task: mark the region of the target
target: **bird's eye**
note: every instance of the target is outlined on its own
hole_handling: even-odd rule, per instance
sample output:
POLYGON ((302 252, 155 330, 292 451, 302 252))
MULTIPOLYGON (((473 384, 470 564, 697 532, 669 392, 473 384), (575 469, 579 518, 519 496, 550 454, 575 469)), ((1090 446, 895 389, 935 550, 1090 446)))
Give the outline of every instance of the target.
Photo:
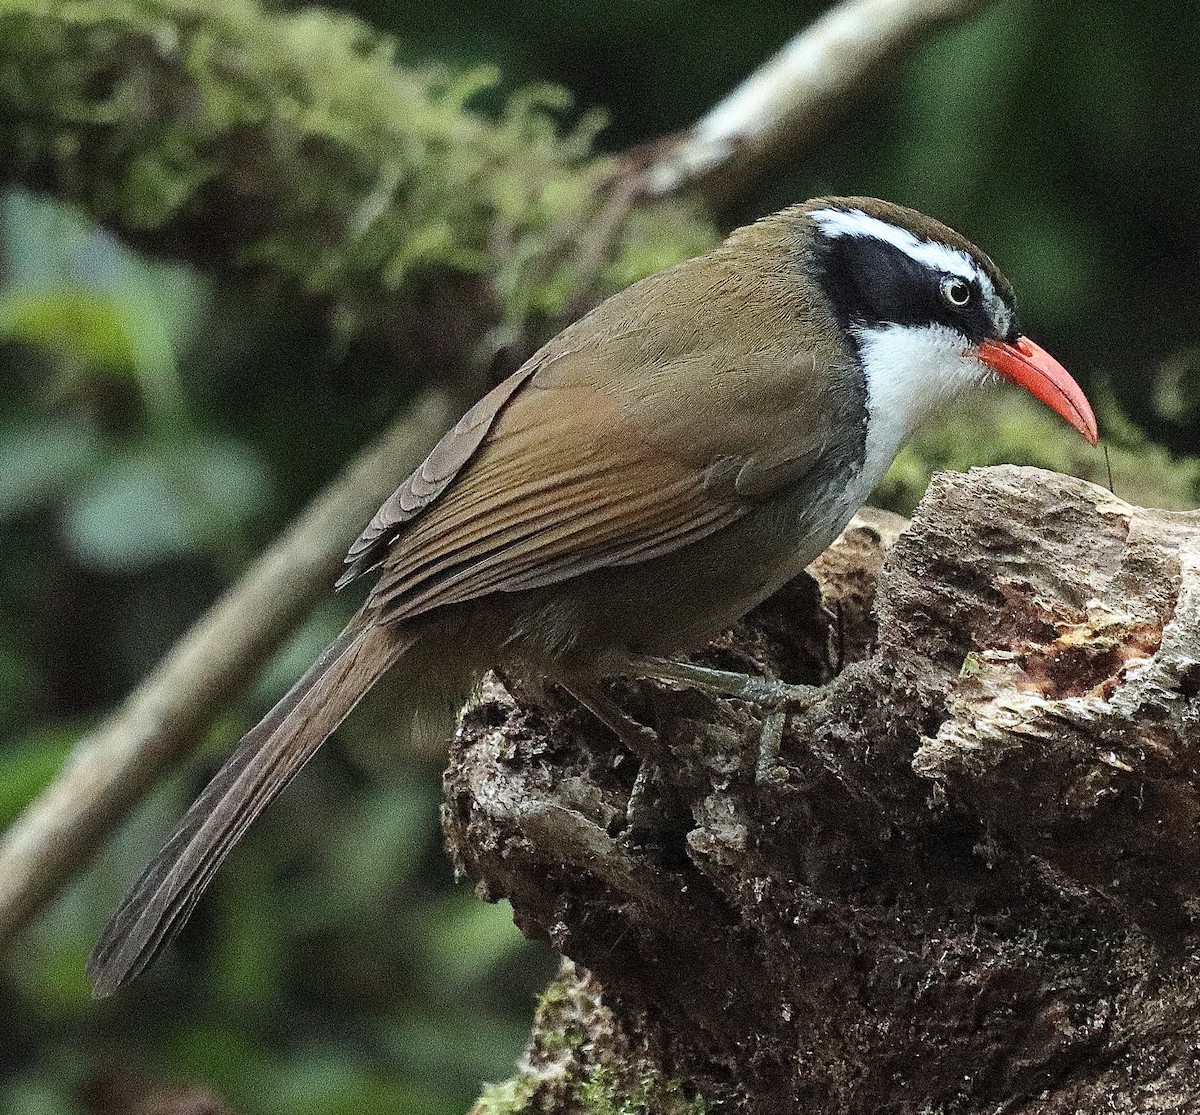
POLYGON ((969 304, 972 294, 971 288, 967 281, 961 278, 950 276, 942 280, 940 288, 941 294, 946 303, 955 309, 961 309, 969 304))

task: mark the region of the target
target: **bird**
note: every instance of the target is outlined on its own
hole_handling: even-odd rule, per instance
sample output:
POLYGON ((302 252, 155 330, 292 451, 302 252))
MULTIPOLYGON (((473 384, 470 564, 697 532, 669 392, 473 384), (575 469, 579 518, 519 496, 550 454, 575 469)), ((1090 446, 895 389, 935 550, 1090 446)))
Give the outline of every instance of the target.
POLYGON ((884 475, 906 436, 963 390, 996 379, 1013 383, 1049 406, 1094 446, 1099 441, 1095 416, 1082 389, 1059 362, 1020 332, 1012 287, 989 257, 951 228, 910 208, 869 197, 822 197, 799 203, 734 231, 716 249, 636 282, 561 331, 470 408, 379 510, 350 548, 338 587, 374 573, 365 601, 320 657, 235 748, 117 910, 86 964, 95 995, 104 997, 142 972, 178 932, 225 857, 251 824, 386 672, 393 671, 415 692, 464 699, 487 669, 513 666, 559 683, 648 762, 655 734, 626 715, 602 688, 607 678, 635 675, 706 687, 770 705, 795 697, 801 688, 691 664, 676 657, 728 627, 799 572, 833 542, 884 475))

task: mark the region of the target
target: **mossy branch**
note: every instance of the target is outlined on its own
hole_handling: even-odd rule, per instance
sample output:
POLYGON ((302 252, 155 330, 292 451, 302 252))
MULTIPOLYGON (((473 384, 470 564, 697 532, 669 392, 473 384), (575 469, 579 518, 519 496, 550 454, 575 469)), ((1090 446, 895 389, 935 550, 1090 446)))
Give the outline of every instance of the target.
MULTIPOLYGON (((471 110, 471 99, 498 79, 491 69, 455 74, 438 67, 398 68, 392 41, 350 17, 315 9, 270 14, 252 0, 6 0, 0 7, 0 170, 4 177, 75 203, 134 246, 218 271, 255 271, 327 300, 335 323, 345 330, 385 318, 405 285, 448 270, 480 276, 494 295, 503 321, 522 322, 533 313, 558 313, 573 289, 572 247, 602 209, 613 163, 590 154, 601 120, 593 113, 565 132, 557 119, 570 104, 564 91, 550 87, 527 88, 511 97, 496 120, 471 110)), ((618 243, 608 261, 612 286, 708 246, 716 235, 706 223, 676 210, 618 243)))

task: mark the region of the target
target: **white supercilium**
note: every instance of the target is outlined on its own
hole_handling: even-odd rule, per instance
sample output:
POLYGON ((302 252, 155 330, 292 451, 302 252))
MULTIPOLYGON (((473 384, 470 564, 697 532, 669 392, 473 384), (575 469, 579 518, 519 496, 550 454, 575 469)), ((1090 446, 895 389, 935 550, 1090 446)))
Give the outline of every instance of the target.
POLYGON ((1005 335, 1011 320, 1011 314, 997 293, 991 279, 968 253, 939 241, 923 239, 908 230, 856 209, 827 208, 812 212, 809 217, 821 227, 827 237, 849 236, 876 239, 892 245, 920 264, 936 271, 958 276, 978 284, 985 307, 999 334, 1005 335))

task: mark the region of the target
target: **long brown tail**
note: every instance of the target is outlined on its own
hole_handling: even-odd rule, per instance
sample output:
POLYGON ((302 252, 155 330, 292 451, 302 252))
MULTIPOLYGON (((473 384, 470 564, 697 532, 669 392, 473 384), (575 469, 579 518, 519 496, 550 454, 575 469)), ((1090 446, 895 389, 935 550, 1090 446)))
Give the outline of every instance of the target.
POLYGON ((182 927, 224 858, 259 814, 307 762, 377 680, 412 644, 399 631, 386 630, 357 615, 271 711, 247 734, 187 812, 173 836, 145 870, 103 932, 86 965, 95 997, 105 997, 142 972, 182 927))

